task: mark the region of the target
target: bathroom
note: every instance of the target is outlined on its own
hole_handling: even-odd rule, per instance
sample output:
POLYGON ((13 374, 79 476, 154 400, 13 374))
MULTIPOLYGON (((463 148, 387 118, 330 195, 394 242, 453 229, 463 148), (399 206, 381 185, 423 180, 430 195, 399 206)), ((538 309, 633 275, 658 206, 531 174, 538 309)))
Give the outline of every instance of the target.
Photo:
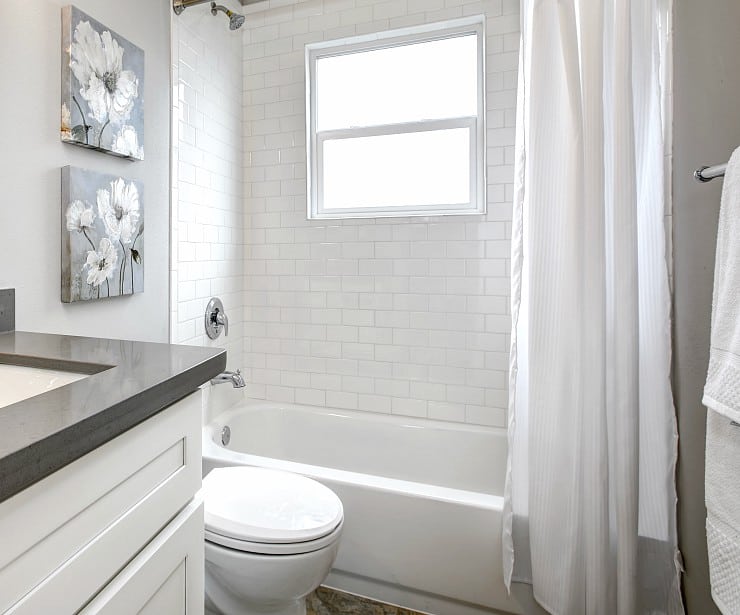
MULTIPOLYGON (((346 525, 336 566, 325 583, 309 604, 317 613, 372 612, 378 603, 431 615, 538 612, 529 584, 513 583, 513 598, 504 589, 501 524, 507 456, 512 318, 512 238, 517 231, 514 213, 521 8, 532 2, 498 0, 222 0, 227 9, 246 18, 238 29, 205 2, 175 14, 171 0, 80 0, 74 5, 146 51, 144 160, 133 163, 59 142, 60 10, 67 3, 55 0, 5 0, 0 7, 4 35, 0 44, 6 126, 0 173, 6 198, 0 210, 0 288, 15 288, 17 331, 203 346, 227 351, 226 371, 241 371, 246 387, 204 387, 205 464, 237 465, 232 455, 243 438, 255 464, 307 474, 332 487, 344 504, 346 525), (306 146, 306 45, 320 53, 323 45, 369 35, 391 36, 406 28, 416 36, 441 27, 474 29, 486 49, 482 83, 486 170, 478 169, 485 214, 307 218, 311 155, 306 146), (59 299, 59 169, 67 165, 126 175, 143 182, 146 202, 146 262, 144 292, 118 299, 62 304, 59 299), (211 340, 202 326, 210 298, 221 298, 230 330, 211 340), (232 449, 208 449, 229 423, 232 449), (244 432, 233 409, 247 404, 252 414, 244 432)), ((740 44, 736 35, 740 6, 733 0, 652 3, 666 15, 664 36, 670 51, 663 66, 666 182, 665 220, 671 302, 671 386, 678 432, 677 535, 682 565, 680 583, 685 613, 720 613, 712 600, 705 525, 704 482, 706 412, 701 400, 709 358, 713 276, 722 180, 699 184, 692 176, 697 167, 725 163, 740 141, 735 99, 740 95, 740 44)))

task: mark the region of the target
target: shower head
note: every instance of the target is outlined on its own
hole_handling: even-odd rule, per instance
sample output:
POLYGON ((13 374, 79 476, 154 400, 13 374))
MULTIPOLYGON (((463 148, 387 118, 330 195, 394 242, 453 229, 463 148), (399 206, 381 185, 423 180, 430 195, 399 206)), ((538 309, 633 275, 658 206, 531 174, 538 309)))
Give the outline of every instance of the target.
POLYGON ((233 12, 225 7, 221 5, 217 5, 216 2, 211 2, 211 13, 215 16, 220 11, 225 13, 230 20, 229 27, 232 31, 239 29, 243 25, 245 21, 245 17, 242 15, 233 12))
MULTIPOLYGON (((231 30, 237 30, 245 23, 245 16, 236 13, 221 5, 217 5, 216 2, 211 2, 211 13, 215 16, 220 11, 225 13, 229 17, 231 30)), ((172 0, 173 11, 178 15, 182 14, 186 8, 207 2, 210 0, 172 0)), ((263 0, 246 0, 246 4, 252 4, 263 0)))

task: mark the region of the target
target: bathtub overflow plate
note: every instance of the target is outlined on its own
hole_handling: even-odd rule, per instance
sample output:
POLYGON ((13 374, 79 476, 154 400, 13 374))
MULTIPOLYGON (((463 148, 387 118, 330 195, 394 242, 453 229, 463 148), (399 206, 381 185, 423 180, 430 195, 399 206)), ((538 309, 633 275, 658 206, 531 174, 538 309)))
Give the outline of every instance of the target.
POLYGON ((231 438, 231 431, 229 427, 230 426, 224 426, 221 432, 221 441, 224 446, 228 446, 229 443, 231 438))

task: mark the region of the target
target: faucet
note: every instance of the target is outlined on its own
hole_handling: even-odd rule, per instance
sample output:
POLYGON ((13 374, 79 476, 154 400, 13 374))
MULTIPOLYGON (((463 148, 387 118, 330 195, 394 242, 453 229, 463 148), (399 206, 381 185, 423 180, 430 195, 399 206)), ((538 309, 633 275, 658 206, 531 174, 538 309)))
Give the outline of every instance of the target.
POLYGON ((246 386, 245 381, 239 369, 235 372, 225 371, 214 378, 210 381, 212 385, 216 385, 231 382, 234 388, 242 388, 246 386))

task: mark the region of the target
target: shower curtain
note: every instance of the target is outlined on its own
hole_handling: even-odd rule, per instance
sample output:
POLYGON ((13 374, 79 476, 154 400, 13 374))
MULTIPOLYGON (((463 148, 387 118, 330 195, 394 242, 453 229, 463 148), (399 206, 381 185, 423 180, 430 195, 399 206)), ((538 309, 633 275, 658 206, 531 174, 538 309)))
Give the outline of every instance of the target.
POLYGON ((675 469, 678 436, 670 386, 670 296, 666 255, 665 156, 662 86, 665 77, 667 0, 521 0, 522 19, 512 259, 512 305, 513 323, 510 378, 509 459, 504 516, 504 567, 507 585, 514 581, 531 582, 536 600, 551 613, 561 615, 634 615, 640 613, 684 613, 680 593, 680 556, 677 548, 675 469))

